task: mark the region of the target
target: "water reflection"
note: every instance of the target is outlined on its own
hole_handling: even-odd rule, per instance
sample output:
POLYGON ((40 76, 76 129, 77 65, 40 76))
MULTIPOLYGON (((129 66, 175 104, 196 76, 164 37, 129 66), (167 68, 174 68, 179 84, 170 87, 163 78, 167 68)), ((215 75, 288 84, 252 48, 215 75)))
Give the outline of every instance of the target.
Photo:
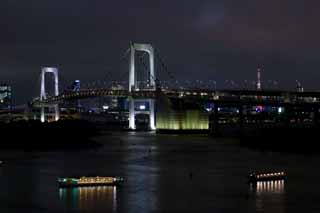
POLYGON ((107 213, 108 212, 116 212, 117 208, 117 188, 114 186, 100 186, 96 187, 89 187, 67 188, 59 188, 59 196, 60 200, 64 201, 67 208, 78 209, 81 211, 92 211, 101 209, 105 209, 107 213))
MULTIPOLYGON (((158 199, 159 183, 158 185, 159 165, 157 159, 157 152, 159 143, 154 143, 153 139, 149 137, 141 139, 140 137, 131 137, 125 145, 127 150, 134 150, 129 152, 124 155, 124 159, 127 164, 123 164, 124 176, 126 179, 126 186, 119 197, 123 205, 119 206, 119 211, 131 213, 132 212, 146 213, 155 211, 159 208, 158 199)), ((136 132, 131 134, 137 134, 137 136, 142 136, 136 132)))
POLYGON ((274 181, 259 181, 256 183, 255 184, 251 183, 250 185, 251 191, 255 192, 257 194, 255 195, 260 195, 266 193, 264 194, 271 193, 277 193, 279 194, 284 193, 284 180, 278 180, 274 181))
POLYGON ((259 213, 260 211, 275 212, 284 212, 285 210, 285 181, 283 180, 277 180, 275 181, 263 181, 255 183, 250 184, 250 191, 254 194, 256 206, 256 209, 259 213))

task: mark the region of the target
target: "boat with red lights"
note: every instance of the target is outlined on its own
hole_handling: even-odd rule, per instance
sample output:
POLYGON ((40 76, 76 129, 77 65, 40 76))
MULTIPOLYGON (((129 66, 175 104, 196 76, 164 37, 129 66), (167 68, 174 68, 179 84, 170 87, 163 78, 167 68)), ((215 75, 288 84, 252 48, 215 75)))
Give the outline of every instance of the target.
POLYGON ((84 177, 76 178, 68 177, 62 178, 58 178, 58 183, 59 187, 72 187, 91 186, 116 186, 121 184, 124 180, 122 177, 98 177, 100 176, 92 177, 88 177, 82 176, 84 177))
POLYGON ((280 180, 284 180, 286 177, 286 173, 284 172, 270 172, 266 173, 251 173, 248 178, 249 183, 253 183, 261 181, 267 181, 280 180))

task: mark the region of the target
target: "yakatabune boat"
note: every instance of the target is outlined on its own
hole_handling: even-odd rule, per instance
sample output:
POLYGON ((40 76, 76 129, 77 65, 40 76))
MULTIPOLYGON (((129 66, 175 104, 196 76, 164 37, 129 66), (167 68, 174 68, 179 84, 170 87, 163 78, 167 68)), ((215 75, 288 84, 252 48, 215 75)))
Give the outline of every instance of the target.
POLYGON ((254 183, 254 182, 263 181, 281 180, 285 179, 286 175, 286 173, 284 172, 270 172, 268 173, 251 173, 248 178, 249 180, 249 182, 254 183))
POLYGON ((101 177, 97 176, 95 177, 89 177, 71 178, 67 178, 69 177, 63 178, 58 178, 58 181, 59 187, 71 187, 90 186, 102 186, 109 185, 113 186, 118 185, 122 183, 124 179, 120 177, 101 177))

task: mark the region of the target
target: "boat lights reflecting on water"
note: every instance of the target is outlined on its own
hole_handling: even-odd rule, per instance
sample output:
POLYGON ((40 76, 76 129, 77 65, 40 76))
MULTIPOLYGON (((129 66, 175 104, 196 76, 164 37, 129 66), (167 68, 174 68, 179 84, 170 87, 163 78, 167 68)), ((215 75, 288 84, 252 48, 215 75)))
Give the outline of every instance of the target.
POLYGON ((273 181, 259 181, 255 183, 251 183, 250 186, 250 191, 254 198, 257 213, 258 212, 272 212, 276 213, 278 212, 280 213, 285 212, 286 201, 285 200, 285 180, 275 180, 273 181))
POLYGON ((87 187, 65 188, 59 188, 59 196, 60 200, 66 204, 68 208, 77 209, 85 211, 93 211, 96 209, 104 209, 108 212, 116 212, 117 208, 117 190, 116 186, 99 186, 95 187, 87 187))
POLYGON ((250 186, 251 191, 255 192, 258 195, 262 193, 284 193, 284 187, 285 183, 284 180, 276 180, 274 181, 259 181, 256 183, 251 183, 250 186))

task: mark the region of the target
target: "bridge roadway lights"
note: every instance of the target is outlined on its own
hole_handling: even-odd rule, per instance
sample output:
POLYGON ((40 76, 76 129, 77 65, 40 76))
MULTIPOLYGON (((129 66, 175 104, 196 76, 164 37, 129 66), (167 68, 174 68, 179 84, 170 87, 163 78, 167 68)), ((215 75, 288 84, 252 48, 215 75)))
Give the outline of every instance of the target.
MULTIPOLYGON (((149 113, 148 111, 149 117, 149 126, 150 130, 156 130, 155 119, 155 109, 154 111, 155 106, 155 102, 153 99, 149 99, 143 100, 139 99, 139 101, 145 101, 149 103, 149 113)), ((135 111, 135 100, 132 98, 130 98, 129 103, 129 129, 134 130, 136 129, 135 120, 135 115, 140 113, 135 111)))

